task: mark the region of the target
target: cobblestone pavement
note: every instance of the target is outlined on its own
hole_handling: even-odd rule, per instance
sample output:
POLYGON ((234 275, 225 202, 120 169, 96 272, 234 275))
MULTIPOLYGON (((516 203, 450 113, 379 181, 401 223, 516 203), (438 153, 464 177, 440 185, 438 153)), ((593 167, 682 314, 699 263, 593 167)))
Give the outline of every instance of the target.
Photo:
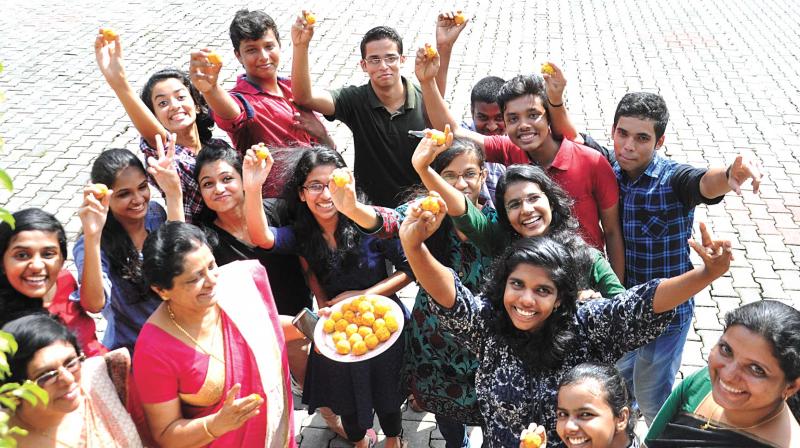
MULTIPOLYGON (((569 80, 569 108, 577 126, 608 142, 615 104, 625 92, 635 90, 657 91, 665 97, 671 110, 665 152, 672 158, 702 166, 731 161, 740 150, 758 155, 768 175, 758 196, 746 190, 741 197, 730 193, 721 205, 698 208, 696 221, 708 221, 719 236, 733 240, 736 258, 730 272, 697 297, 696 320, 685 351, 682 375, 698 369, 721 332, 720 317, 741 304, 765 298, 795 301, 800 288, 800 195, 800 165, 795 147, 800 127, 800 19, 793 0, 751 0, 727 1, 585 0, 506 2, 467 0, 457 5, 474 17, 455 48, 447 95, 453 110, 467 113, 470 87, 488 73, 505 77, 535 69, 545 58, 562 63, 569 80)), ((0 106, 0 132, 6 143, 0 164, 14 178, 15 192, 0 192, 0 205, 12 210, 35 205, 57 214, 73 239, 81 227, 76 212, 81 200, 79 190, 87 182, 90 162, 103 148, 126 147, 136 152, 138 135, 95 66, 92 43, 98 26, 111 25, 122 34, 129 79, 137 90, 152 71, 165 66, 187 67, 189 49, 205 46, 220 49, 227 65, 223 70, 226 87, 231 87, 238 69, 226 31, 232 15, 244 3, 173 1, 163 2, 93 2, 86 0, 4 0, 0 20, 0 59, 5 66, 0 85, 7 99, 0 106)), ((306 3, 321 18, 310 52, 314 84, 332 87, 367 81, 357 64, 360 35, 376 24, 396 26, 405 40, 407 55, 424 42, 432 42, 437 8, 455 3, 414 0, 332 1, 317 0, 306 3)), ((412 446, 444 446, 431 415, 406 412, 405 429, 412 446)), ((277 20, 283 39, 282 73, 289 74, 291 54, 289 30, 300 3, 285 1, 269 2, 269 13, 277 20)), ((303 446, 346 445, 325 429, 321 420, 298 413, 303 446)), ((328 126, 347 157, 352 159, 352 139, 346 126, 335 124, 328 126)), ((402 69, 405 76, 413 76, 413 60, 402 69)), ((251 9, 265 5, 251 2, 251 9)))

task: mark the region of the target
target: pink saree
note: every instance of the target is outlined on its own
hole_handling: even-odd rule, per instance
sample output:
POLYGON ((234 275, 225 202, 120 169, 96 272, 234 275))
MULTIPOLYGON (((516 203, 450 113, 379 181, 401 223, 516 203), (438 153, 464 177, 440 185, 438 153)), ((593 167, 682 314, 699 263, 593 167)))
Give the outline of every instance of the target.
MULTIPOLYGON (((209 447, 238 447, 295 448, 293 410, 287 354, 283 333, 265 270, 258 261, 237 261, 219 268, 216 295, 222 314, 223 337, 225 345, 225 378, 222 398, 237 382, 242 387, 237 399, 255 393, 266 399, 259 413, 237 430, 228 432, 215 440, 209 447)), ((203 384, 209 364, 208 357, 195 351, 154 325, 148 323, 144 326, 137 342, 134 360, 134 374, 142 403, 154 403, 171 399, 164 391, 164 384, 177 384, 178 390, 169 391, 171 396, 196 393, 203 384)), ((187 406, 182 400, 182 408, 185 418, 197 418, 217 412, 222 406, 222 399, 209 407, 187 406)))

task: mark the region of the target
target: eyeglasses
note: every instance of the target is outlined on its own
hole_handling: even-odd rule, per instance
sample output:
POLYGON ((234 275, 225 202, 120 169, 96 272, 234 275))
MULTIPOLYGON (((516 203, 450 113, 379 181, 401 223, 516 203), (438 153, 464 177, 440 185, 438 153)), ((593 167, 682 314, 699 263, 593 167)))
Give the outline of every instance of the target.
POLYGON ((541 199, 543 195, 538 193, 534 193, 528 195, 521 199, 516 199, 510 200, 506 205, 507 210, 513 210, 517 209, 521 207, 523 203, 530 205, 534 205, 541 199))
POLYGON ((381 64, 381 62, 385 62, 387 66, 394 66, 400 59, 400 55, 391 55, 383 57, 373 56, 366 59, 365 60, 368 64, 373 66, 377 66, 381 64))
POLYGON ((316 182, 305 186, 300 187, 306 190, 315 195, 321 194, 327 187, 328 189, 328 185, 326 184, 316 182))
POLYGON ((464 173, 458 174, 449 172, 442 175, 442 178, 447 182, 452 185, 456 184, 461 177, 468 183, 472 183, 478 179, 481 173, 478 171, 470 170, 464 173))
POLYGON ((43 387, 49 386, 55 383, 65 369, 68 373, 77 373, 81 368, 81 364, 86 358, 86 356, 82 354, 65 362, 63 365, 56 369, 44 373, 33 380, 38 386, 43 387))

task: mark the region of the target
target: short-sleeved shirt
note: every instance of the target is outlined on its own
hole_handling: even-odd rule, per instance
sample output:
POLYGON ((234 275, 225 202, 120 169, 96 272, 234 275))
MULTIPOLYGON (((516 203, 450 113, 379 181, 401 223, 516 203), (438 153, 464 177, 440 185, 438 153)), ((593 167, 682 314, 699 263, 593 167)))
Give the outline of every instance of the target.
MULTIPOLYGON (((239 106, 241 112, 234 118, 229 120, 212 113, 215 122, 219 128, 227 132, 238 152, 242 155, 253 145, 263 143, 270 147, 308 147, 318 141, 304 130, 294 126, 294 114, 299 112, 293 100, 291 79, 281 77, 276 80, 282 93, 282 97, 263 90, 259 86, 249 81, 244 73, 237 78, 237 83, 229 93, 239 106)), ((276 176, 284 171, 273 166, 271 177, 264 185, 263 196, 272 198, 280 196, 283 186, 276 176)))
MULTIPOLYGON (((111 262, 101 248, 101 272, 105 303, 101 313, 107 321, 107 325, 102 342, 107 347, 112 350, 122 347, 126 348, 133 354, 135 343, 142 326, 162 301, 151 294, 111 270, 111 262)), ((163 208, 156 203, 151 201, 148 206, 148 212, 145 218, 145 227, 148 232, 156 231, 166 220, 166 214, 163 208)), ((82 278, 85 257, 84 236, 81 235, 75 245, 73 254, 78 272, 78 280, 82 278)), ((70 300, 80 301, 80 287, 70 296, 70 300)))
POLYGON ((372 203, 380 206, 397 207, 402 201, 402 193, 408 188, 421 182, 411 163, 411 157, 420 139, 408 137, 408 130, 421 130, 427 128, 421 89, 406 78, 402 78, 406 93, 405 103, 400 109, 392 113, 388 111, 378 98, 370 83, 360 86, 351 86, 331 91, 335 106, 335 114, 325 117, 329 120, 340 120, 352 130, 354 141, 354 173, 360 187, 365 192, 372 203))
POLYGON ((455 301, 453 308, 446 309, 431 300, 431 310, 439 319, 443 330, 448 332, 478 359, 475 385, 481 412, 485 420, 484 447, 516 447, 520 444, 519 435, 532 421, 544 426, 548 432, 548 447, 565 447, 556 433, 556 399, 559 382, 565 373, 578 364, 586 362, 612 364, 626 352, 647 344, 661 334, 673 315, 673 311, 657 314, 653 311, 653 297, 661 280, 655 280, 632 288, 612 299, 597 299, 580 306, 572 318, 565 322, 576 335, 575 341, 557 367, 532 369, 508 343, 508 337, 497 334, 494 326, 495 311, 489 298, 475 296, 454 275, 455 301))
MULTIPOLYGON (((582 234, 587 243, 601 251, 604 251, 605 241, 604 234, 599 222, 600 212, 618 204, 619 192, 615 176, 607 160, 595 151, 564 138, 554 159, 546 173, 565 190, 574 201, 573 212, 581 226, 582 234)), ((506 136, 486 136, 484 145, 487 161, 502 163, 506 165, 531 163, 529 156, 506 136)))
MULTIPOLYGON (((182 145, 175 144, 175 158, 174 162, 179 176, 182 190, 185 219, 187 223, 194 223, 205 206, 200 192, 199 186, 194 177, 194 170, 196 163, 196 151, 193 151, 182 145)), ((151 157, 157 158, 158 156, 156 148, 151 147, 145 139, 141 137, 140 142, 140 149, 146 158, 151 157)), ((227 142, 217 139, 212 139, 207 143, 211 143, 217 146, 228 146, 227 142)), ((149 173, 147 175, 150 184, 154 186, 163 193, 161 189, 149 173)))

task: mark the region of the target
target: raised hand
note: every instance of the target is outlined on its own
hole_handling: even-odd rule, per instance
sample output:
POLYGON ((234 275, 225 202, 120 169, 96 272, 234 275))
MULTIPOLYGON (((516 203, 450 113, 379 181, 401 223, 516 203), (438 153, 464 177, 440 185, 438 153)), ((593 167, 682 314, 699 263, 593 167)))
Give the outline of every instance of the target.
POLYGON ((445 140, 444 144, 439 144, 431 137, 432 133, 431 130, 425 129, 426 135, 419 143, 412 156, 412 166, 418 171, 426 170, 433 162, 437 156, 449 148, 452 144, 453 138, 453 134, 450 130, 449 123, 444 128, 445 140))
POLYGON ((292 126, 298 129, 300 129, 306 132, 311 136, 320 141, 324 140, 328 135, 327 130, 322 122, 317 117, 314 113, 304 109, 298 108, 298 112, 294 112, 294 120, 292 126))
POLYGON ((439 208, 436 213, 427 210, 423 210, 421 201, 418 201, 409 207, 407 215, 400 227, 399 231, 399 235, 404 247, 418 247, 438 229, 447 212, 446 204, 436 192, 431 191, 429 197, 434 198, 439 208))
POLYGON ((259 408, 264 403, 264 398, 257 394, 252 394, 244 398, 234 399, 241 389, 241 385, 237 383, 228 391, 222 408, 211 418, 211 420, 206 426, 213 436, 218 437, 230 431, 238 429, 240 427, 251 418, 259 414, 259 408))
POLYGON ((182 191, 180 180, 175 163, 175 143, 176 135, 171 133, 166 133, 166 152, 164 143, 160 134, 156 134, 154 138, 156 142, 157 158, 151 157, 147 157, 147 172, 152 175, 159 187, 167 193, 174 193, 180 195, 182 191))
POLYGON ((762 176, 761 171, 761 165, 759 161, 746 158, 739 154, 729 168, 728 180, 728 184, 732 190, 741 196, 741 187, 748 179, 752 179, 752 183, 753 193, 757 193, 760 185, 762 176))
POLYGON ((189 73, 192 84, 202 93, 206 93, 218 85, 218 80, 219 74, 223 65, 222 62, 216 63, 210 62, 208 56, 213 53, 210 49, 204 48, 199 50, 195 50, 190 53, 190 58, 189 73))
POLYGON ((700 222, 699 226, 701 235, 701 243, 692 238, 688 241, 690 245, 701 258, 704 264, 706 271, 714 278, 718 278, 728 271, 730 263, 733 259, 733 255, 730 241, 714 239, 704 223, 700 222))
POLYGON ((563 95, 567 82, 563 72, 559 66, 552 62, 548 61, 546 63, 552 68, 553 72, 552 74, 548 73, 543 73, 542 75, 544 79, 546 91, 550 103, 555 104, 559 104, 563 103, 563 95))
POLYGON ((331 174, 328 185, 332 200, 337 210, 348 216, 356 208, 357 200, 355 188, 355 181, 352 172, 347 168, 337 168, 331 174))
POLYGON ((120 85, 126 81, 126 76, 123 64, 122 49, 119 35, 115 37, 110 41, 107 40, 101 31, 98 31, 95 41, 95 53, 97 65, 109 85, 113 88, 120 85))
POLYGON ((438 52, 433 56, 429 55, 425 47, 420 47, 417 51, 415 61, 415 74, 420 82, 421 83, 435 79, 439 69, 440 59, 438 52))
POLYGON ((243 160, 243 186, 246 191, 260 191, 269 174, 274 163, 273 156, 262 143, 258 145, 253 145, 246 153, 243 160))
POLYGON ((83 192, 84 199, 82 204, 78 211, 85 237, 91 237, 100 236, 106 222, 109 209, 110 200, 113 190, 105 189, 99 184, 92 184, 84 187, 83 192))
POLYGON ((436 33, 436 39, 437 47, 452 47, 469 20, 469 18, 465 17, 461 11, 446 11, 439 14, 437 18, 436 33), (456 16, 460 16, 459 20, 456 16), (463 19, 462 23, 459 22, 463 19))
POLYGON ((292 27, 291 32, 292 43, 296 46, 300 45, 304 46, 308 46, 313 37, 314 29, 314 24, 309 24, 306 15, 312 12, 308 10, 302 10, 300 15, 298 15, 295 22, 292 27))

